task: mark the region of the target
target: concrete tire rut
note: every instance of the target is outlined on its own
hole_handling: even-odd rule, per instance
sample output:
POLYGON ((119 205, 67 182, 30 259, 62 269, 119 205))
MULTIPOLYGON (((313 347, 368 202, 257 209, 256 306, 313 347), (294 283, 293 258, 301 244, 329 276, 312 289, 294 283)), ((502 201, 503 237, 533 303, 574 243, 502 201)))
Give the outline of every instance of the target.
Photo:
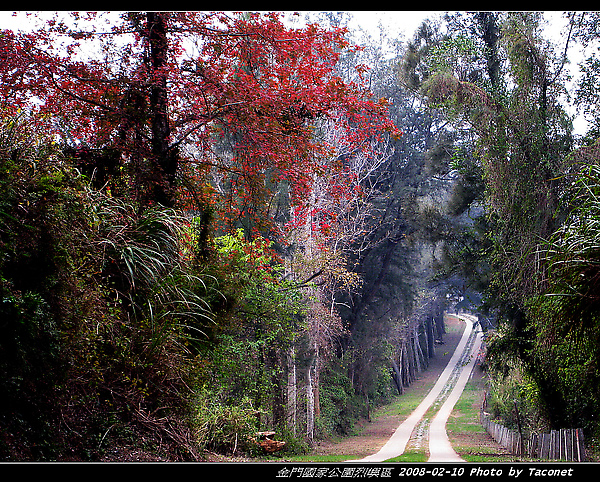
POLYGON ((482 333, 480 329, 475 327, 477 318, 469 315, 456 315, 466 323, 461 339, 450 360, 434 386, 420 404, 411 414, 396 430, 384 446, 377 453, 353 462, 382 462, 399 456, 403 454, 414 430, 425 414, 438 398, 442 398, 451 389, 449 394, 431 422, 429 428, 429 462, 465 462, 451 446, 446 429, 446 423, 456 403, 460 397, 469 379, 477 358, 482 340, 482 333))

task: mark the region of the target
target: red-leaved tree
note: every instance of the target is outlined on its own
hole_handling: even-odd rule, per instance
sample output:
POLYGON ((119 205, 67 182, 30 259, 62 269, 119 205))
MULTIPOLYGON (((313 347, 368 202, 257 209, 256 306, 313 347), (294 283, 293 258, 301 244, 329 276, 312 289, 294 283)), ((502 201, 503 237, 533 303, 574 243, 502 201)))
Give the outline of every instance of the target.
POLYGON ((333 120, 344 134, 343 140, 357 152, 377 144, 372 141, 385 132, 399 134, 387 115, 386 103, 374 100, 363 84, 343 82, 334 69, 342 51, 351 48, 342 29, 324 29, 315 24, 300 28, 286 27, 280 14, 197 12, 137 12, 120 14, 70 14, 46 19, 42 27, 31 33, 0 31, 0 102, 5 113, 22 109, 38 109, 48 114, 48 126, 62 141, 67 142, 82 167, 115 195, 132 197, 142 207, 153 204, 201 209, 213 204, 225 226, 234 224, 242 218, 254 219, 258 229, 274 229, 269 201, 284 184, 292 207, 302 205, 313 185, 313 176, 335 168, 328 143, 314 134, 315 122, 321 119, 333 120))

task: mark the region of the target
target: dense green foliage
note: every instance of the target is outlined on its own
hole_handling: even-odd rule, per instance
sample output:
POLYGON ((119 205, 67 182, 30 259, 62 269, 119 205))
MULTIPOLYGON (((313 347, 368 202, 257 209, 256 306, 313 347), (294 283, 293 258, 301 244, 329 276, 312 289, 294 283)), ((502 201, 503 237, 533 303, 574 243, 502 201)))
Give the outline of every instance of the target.
MULTIPOLYGON (((425 21, 407 44, 396 43, 393 57, 384 55, 380 41, 363 37, 363 48, 345 52, 335 69, 348 85, 370 65, 370 88, 403 136, 373 135, 357 138, 378 147, 372 151, 349 150, 336 129, 341 119, 321 119, 305 111, 278 117, 276 104, 270 123, 256 108, 238 112, 235 123, 221 122, 206 132, 206 153, 206 165, 184 162, 170 182, 168 209, 145 184, 153 171, 135 171, 148 160, 139 149, 150 115, 130 118, 134 143, 127 168, 117 168, 121 137, 107 135, 103 149, 85 150, 46 129, 60 118, 28 111, 0 110, 0 392, 0 458, 4 460, 132 460, 134 453, 146 460, 203 460, 207 453, 265 456, 254 440, 258 432, 275 431, 289 453, 306 452, 316 439, 350 432, 356 419, 370 416, 372 408, 400 394, 428 364, 444 334, 443 313, 448 307, 477 309, 486 333, 489 409, 508 425, 515 425, 517 413, 528 431, 583 426, 587 436, 599 436, 600 386, 600 267, 600 171, 598 167, 597 58, 586 58, 574 101, 590 117, 590 130, 576 138, 564 102, 566 53, 542 39, 540 14, 477 12, 448 14, 441 25, 425 21), (285 147, 291 170, 295 160, 319 159, 301 174, 262 163, 285 147), (283 129, 264 153, 249 139, 274 128, 283 129), (289 142, 291 119, 308 144, 289 142), (320 138, 332 138, 331 150, 310 150, 320 138), (304 188, 293 193, 293 179, 304 188)), ((598 15, 568 14, 569 40, 592 46, 597 38, 598 15)), ((258 79, 269 70, 250 63, 244 68, 258 79)), ((322 16, 336 26, 344 23, 344 14, 322 16)), ((360 131, 352 118, 347 132, 360 131)))
POLYGON ((184 393, 193 361, 188 355, 191 343, 212 321, 205 299, 207 288, 203 273, 185 263, 180 255, 185 220, 168 210, 151 210, 138 214, 133 206, 94 190, 52 140, 44 138, 27 117, 3 119, 0 133, 2 148, 2 322, 7 335, 2 342, 2 370, 4 431, 2 453, 9 454, 14 443, 18 449, 14 456, 42 460, 58 457, 99 458, 102 435, 125 437, 130 417, 137 417, 151 432, 165 405, 175 412, 183 409, 184 393))
POLYGON ((587 59, 577 90, 577 104, 590 115, 591 129, 577 142, 563 99, 566 82, 565 62, 570 39, 577 37, 590 44, 596 40, 597 16, 568 13, 566 45, 556 48, 542 37, 542 14, 534 12, 496 13, 449 14, 444 21, 452 27, 447 35, 429 33, 426 44, 413 43, 402 63, 405 84, 422 94, 432 108, 441 109, 463 135, 455 166, 462 178, 454 205, 475 208, 484 206, 485 218, 475 219, 471 229, 451 233, 439 276, 460 272, 482 294, 481 317, 492 330, 488 337, 487 365, 489 369, 492 412, 512 425, 518 409, 528 429, 535 430, 583 426, 591 437, 598 436, 598 331, 595 276, 596 253, 597 153, 594 142, 596 116, 590 113, 596 104, 591 73, 596 72, 593 59, 587 59))

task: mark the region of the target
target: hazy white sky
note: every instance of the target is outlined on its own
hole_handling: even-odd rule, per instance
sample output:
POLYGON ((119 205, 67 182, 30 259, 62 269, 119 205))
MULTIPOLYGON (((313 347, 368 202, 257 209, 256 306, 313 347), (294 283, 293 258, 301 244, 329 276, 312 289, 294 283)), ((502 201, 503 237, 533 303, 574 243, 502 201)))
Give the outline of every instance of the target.
MULTIPOLYGON (((370 31, 376 32, 379 22, 391 34, 402 33, 409 39, 421 22, 426 18, 432 18, 443 14, 445 11, 404 11, 400 10, 386 11, 362 10, 364 11, 346 11, 354 17, 350 22, 350 28, 360 27, 370 31)), ((12 11, 0 11, 0 28, 19 28, 29 23, 24 11, 19 11, 17 17, 14 17, 12 11)), ((317 13, 317 11, 299 11, 302 17, 308 13, 317 13)), ((546 13, 559 15, 561 12, 544 12, 546 13)))
MULTIPOLYGON (((442 15, 445 11, 379 11, 365 10, 363 11, 346 11, 354 17, 349 24, 349 28, 354 29, 359 27, 369 32, 374 36, 378 35, 378 24, 382 25, 388 33, 389 38, 404 36, 405 41, 410 39, 421 22, 427 18, 434 18, 442 15)), ((560 28, 566 23, 561 17, 562 11, 544 11, 545 16, 552 22, 547 30, 548 37, 560 43, 562 39, 560 28)), ((12 16, 12 11, 0 11, 0 28, 20 28, 28 23, 24 12, 20 12, 16 18, 12 16)), ((570 51, 572 57, 570 66, 574 71, 578 60, 581 58, 579 52, 570 51)), ((315 11, 299 11, 300 16, 299 20, 309 13, 319 13, 315 11)), ((577 121, 578 131, 582 130, 581 117, 577 121)), ((290 9, 289 13, 294 12, 290 9)))
MULTIPOLYGON (((372 27, 376 28, 377 24, 380 22, 391 31, 405 31, 409 36, 424 18, 433 14, 441 12, 425 11, 366 11, 349 11, 348 13, 352 14, 355 20, 351 23, 353 27, 359 25, 366 28, 372 27)), ((20 12, 17 18, 12 16, 13 11, 0 11, 0 28, 10 28, 16 25, 23 25, 22 20, 25 12, 20 12)), ((308 13, 300 11, 301 14, 308 13)))
POLYGON ((352 14, 354 18, 353 25, 359 25, 368 28, 370 27, 375 28, 379 22, 391 32, 404 32, 407 37, 411 37, 413 33, 422 21, 427 18, 444 13, 441 11, 349 11, 348 13, 352 14))

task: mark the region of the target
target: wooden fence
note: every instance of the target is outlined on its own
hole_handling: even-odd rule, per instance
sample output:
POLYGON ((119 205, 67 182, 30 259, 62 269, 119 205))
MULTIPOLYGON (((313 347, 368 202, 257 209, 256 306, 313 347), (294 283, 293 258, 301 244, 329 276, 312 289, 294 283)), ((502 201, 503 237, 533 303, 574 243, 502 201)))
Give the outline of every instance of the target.
POLYGON ((567 429, 551 431, 550 433, 540 434, 533 433, 528 435, 524 434, 523 441, 519 431, 510 429, 492 421, 490 415, 481 409, 481 423, 488 433, 502 446, 514 454, 534 458, 552 460, 575 461, 581 462, 586 460, 583 432, 581 429, 567 429))

